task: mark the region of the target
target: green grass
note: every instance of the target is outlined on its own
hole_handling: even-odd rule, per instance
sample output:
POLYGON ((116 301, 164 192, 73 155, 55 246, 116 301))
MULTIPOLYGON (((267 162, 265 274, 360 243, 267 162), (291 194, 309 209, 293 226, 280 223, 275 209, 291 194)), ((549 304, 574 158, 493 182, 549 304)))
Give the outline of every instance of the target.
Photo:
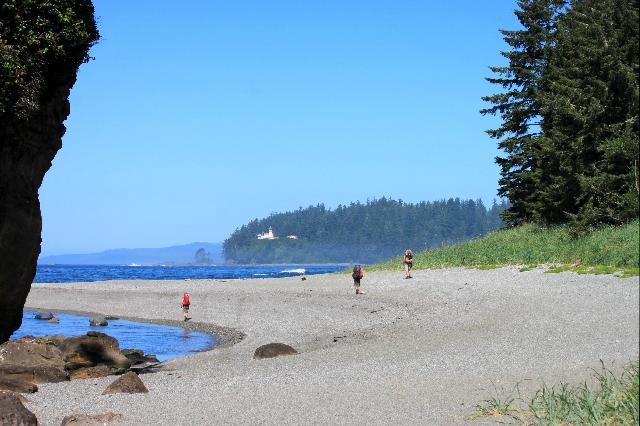
POLYGON ((593 274, 597 275, 610 274, 626 278, 640 275, 640 268, 626 268, 598 265, 600 266, 583 266, 561 265, 559 266, 553 266, 544 272, 547 273, 556 273, 568 271, 572 271, 581 274, 593 274))
POLYGON ((563 383, 555 387, 543 386, 530 401, 525 403, 521 398, 508 397, 504 398, 489 398, 476 406, 477 411, 467 418, 474 419, 488 416, 511 420, 516 423, 540 425, 638 425, 640 420, 639 409, 639 365, 638 361, 629 364, 619 376, 604 367, 601 372, 594 372, 592 384, 585 383, 575 388, 563 383))
MULTIPOLYGON (((565 265, 568 269, 581 273, 615 273, 622 276, 633 276, 638 275, 640 252, 640 224, 637 220, 624 226, 606 226, 579 237, 574 236, 567 226, 545 227, 531 224, 499 230, 489 234, 482 238, 450 246, 427 250, 414 255, 414 269, 430 269, 456 266, 488 269, 508 265, 527 265, 520 270, 526 271, 543 264, 565 265)), ((392 270, 401 269, 402 258, 398 256, 381 263, 369 266, 368 270, 392 270)))

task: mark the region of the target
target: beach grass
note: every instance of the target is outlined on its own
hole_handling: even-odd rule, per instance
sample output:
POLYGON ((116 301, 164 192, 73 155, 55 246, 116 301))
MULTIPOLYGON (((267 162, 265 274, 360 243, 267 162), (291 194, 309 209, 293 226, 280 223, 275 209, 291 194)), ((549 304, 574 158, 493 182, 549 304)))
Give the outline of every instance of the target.
MULTIPOLYGON (((602 274, 614 274, 626 277, 639 275, 640 241, 640 224, 637 220, 625 225, 601 227, 587 234, 576 236, 568 226, 547 227, 531 224, 498 230, 481 238, 454 245, 424 251, 414 254, 414 269, 435 269, 447 267, 467 267, 481 269, 491 269, 508 265, 523 265, 520 270, 524 272, 535 268, 539 265, 555 265, 548 272, 558 272, 569 270, 579 273, 602 274)), ((396 270, 402 268, 402 257, 398 256, 384 262, 369 266, 368 270, 396 270)))
POLYGON ((550 425, 639 425, 639 363, 635 361, 624 368, 621 374, 617 375, 603 365, 601 371, 593 371, 592 384, 586 383, 573 387, 563 382, 554 387, 543 386, 530 401, 525 403, 519 396, 491 397, 476 406, 476 412, 467 417, 471 420, 483 417, 491 417, 521 424, 550 425))

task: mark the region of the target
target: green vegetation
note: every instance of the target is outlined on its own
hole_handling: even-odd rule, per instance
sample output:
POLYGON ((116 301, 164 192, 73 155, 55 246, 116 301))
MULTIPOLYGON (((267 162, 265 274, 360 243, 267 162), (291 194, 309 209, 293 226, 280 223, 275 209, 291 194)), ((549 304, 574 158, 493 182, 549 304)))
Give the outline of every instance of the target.
MULTIPOLYGON (((507 265, 526 265, 521 271, 531 270, 538 264, 555 264, 570 265, 551 269, 550 272, 558 272, 562 270, 573 270, 580 273, 616 273, 626 276, 638 275, 640 251, 640 224, 638 220, 623 226, 604 226, 590 233, 576 236, 567 225, 548 227, 530 224, 495 231, 482 238, 450 246, 424 251, 414 255, 414 268, 421 269, 461 266, 485 269, 507 265)), ((401 269, 402 258, 399 256, 368 268, 370 270, 401 269)))
POLYGON ((568 271, 572 271, 581 274, 590 274, 599 275, 610 274, 619 276, 623 278, 626 278, 640 275, 640 268, 624 268, 609 266, 585 266, 563 265, 560 266, 554 266, 545 271, 547 273, 556 273, 568 271))
POLYGON ((628 365, 619 376, 602 366, 602 372, 595 372, 593 376, 596 386, 585 383, 580 386, 572 387, 563 383, 556 387, 543 386, 527 404, 520 398, 510 396, 506 398, 492 397, 477 405, 477 411, 468 419, 475 419, 489 416, 505 420, 509 419, 517 423, 543 425, 636 425, 640 422, 639 407, 639 365, 637 361, 628 365))
POLYGON ((515 13, 521 25, 521 30, 500 30, 510 50, 501 53, 508 61, 507 66, 491 67, 495 77, 486 79, 500 88, 502 92, 482 98, 492 105, 480 113, 499 115, 502 121, 500 127, 488 131, 504 154, 495 160, 502 170, 498 193, 508 199, 511 205, 502 216, 508 224, 539 223, 544 225, 571 223, 574 229, 583 231, 604 224, 623 224, 638 218, 639 210, 639 55, 638 0, 519 0, 515 13))
POLYGON ((255 220, 235 231, 224 243, 225 260, 240 263, 275 263, 344 262, 371 263, 387 258, 410 247, 415 251, 476 238, 500 227, 502 223, 499 215, 507 205, 494 203, 488 210, 481 201, 453 199, 413 204, 384 198, 362 204, 358 202, 331 210, 319 205, 284 213, 273 214, 264 219, 255 220), (271 226, 278 240, 257 239, 256 234, 265 232, 271 226), (287 239, 286 235, 297 235, 299 239, 287 239))
POLYGON ((39 109, 43 101, 47 99, 57 87, 58 81, 71 71, 73 75, 81 63, 89 60, 88 52, 91 46, 98 40, 99 36, 94 17, 94 9, 91 0, 0 0, 0 118, 4 119, 5 115, 23 120, 39 109))

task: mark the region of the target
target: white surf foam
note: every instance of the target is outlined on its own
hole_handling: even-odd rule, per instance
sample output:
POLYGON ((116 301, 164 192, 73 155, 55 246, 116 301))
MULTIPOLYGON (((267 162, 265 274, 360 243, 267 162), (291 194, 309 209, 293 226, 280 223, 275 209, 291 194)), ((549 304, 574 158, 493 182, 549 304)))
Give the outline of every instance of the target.
POLYGON ((280 271, 280 273, 300 274, 303 274, 307 271, 303 268, 299 268, 297 269, 293 269, 280 271))

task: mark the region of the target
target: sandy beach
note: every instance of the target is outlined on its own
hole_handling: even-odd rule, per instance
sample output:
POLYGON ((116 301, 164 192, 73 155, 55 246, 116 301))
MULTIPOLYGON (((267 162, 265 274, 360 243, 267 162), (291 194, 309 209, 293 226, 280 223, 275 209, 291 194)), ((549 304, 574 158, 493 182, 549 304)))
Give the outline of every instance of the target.
POLYGON ((159 372, 141 375, 149 394, 101 396, 101 392, 115 377, 39 385, 40 391, 28 397, 28 407, 43 425, 59 425, 64 416, 72 414, 98 414, 110 411, 124 415, 122 424, 139 425, 283 425, 318 424, 329 425, 435 425, 492 423, 491 419, 471 421, 465 419, 479 402, 490 396, 509 394, 517 384, 527 397, 543 383, 578 382, 591 376, 591 368, 600 369, 600 360, 614 370, 639 357, 639 277, 623 279, 612 276, 579 275, 574 273, 546 274, 540 269, 526 272, 510 267, 493 270, 450 269, 415 272, 413 280, 403 280, 403 272, 368 273, 362 282, 366 295, 354 295, 350 275, 331 274, 279 279, 163 281, 120 281, 62 284, 34 284, 25 308, 90 312, 163 322, 182 318, 179 304, 182 291, 191 292, 193 326, 219 333, 224 344, 209 351, 169 361, 159 372), (269 342, 288 343, 301 354, 254 361, 254 349, 269 342))

